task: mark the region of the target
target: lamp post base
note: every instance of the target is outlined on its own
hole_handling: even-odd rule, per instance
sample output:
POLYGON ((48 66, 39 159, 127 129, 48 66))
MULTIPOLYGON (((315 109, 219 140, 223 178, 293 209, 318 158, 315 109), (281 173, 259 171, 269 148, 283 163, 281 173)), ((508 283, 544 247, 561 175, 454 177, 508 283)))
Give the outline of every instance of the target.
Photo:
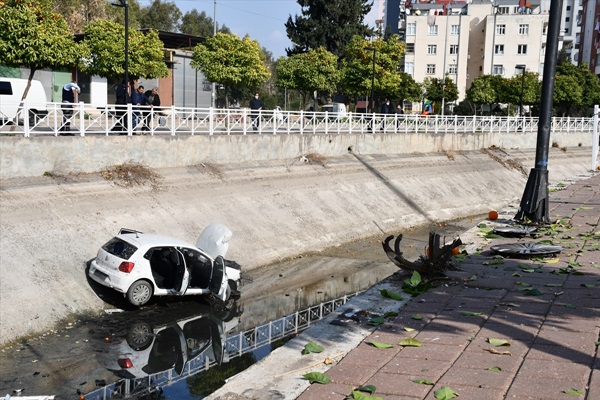
POLYGON ((535 224, 550 224, 549 211, 548 171, 547 169, 533 168, 530 172, 528 179, 520 205, 519 209, 514 219, 523 222, 526 218, 535 224))

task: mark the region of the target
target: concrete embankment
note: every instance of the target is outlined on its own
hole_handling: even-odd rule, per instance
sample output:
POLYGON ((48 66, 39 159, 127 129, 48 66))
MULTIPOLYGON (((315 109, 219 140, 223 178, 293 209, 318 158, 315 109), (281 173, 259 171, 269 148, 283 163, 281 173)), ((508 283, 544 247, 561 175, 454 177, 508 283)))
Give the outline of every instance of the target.
MULTIPOLYGON (((535 159, 535 151, 493 149, 426 154, 386 155, 360 155, 348 154, 311 163, 300 163, 297 158, 240 164, 209 164, 183 168, 157 170, 164 177, 155 184, 125 188, 104 180, 97 175, 36 178, 24 184, 22 180, 4 179, 0 192, 0 341, 4 343, 15 338, 48 329, 59 320, 73 314, 100 311, 104 304, 90 287, 85 276, 86 263, 94 257, 99 247, 123 227, 173 236, 192 242, 209 222, 221 222, 230 227, 234 233, 228 257, 251 269, 288 257, 382 232, 396 233, 411 226, 464 217, 501 207, 520 198, 527 178, 527 174, 535 159)), ((590 147, 573 147, 564 151, 552 147, 549 160, 550 180, 554 184, 589 174, 590 147)))

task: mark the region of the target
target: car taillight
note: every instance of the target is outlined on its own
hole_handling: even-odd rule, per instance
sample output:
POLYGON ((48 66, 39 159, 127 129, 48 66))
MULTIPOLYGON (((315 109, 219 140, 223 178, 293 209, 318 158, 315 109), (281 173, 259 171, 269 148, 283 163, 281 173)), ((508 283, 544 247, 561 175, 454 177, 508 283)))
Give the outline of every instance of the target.
POLYGON ((133 367, 133 365, 130 359, 128 358, 126 359, 118 359, 117 362, 120 367, 124 369, 128 369, 133 367))
POLYGON ((119 267, 118 269, 123 272, 128 273, 130 273, 133 269, 135 265, 134 263, 130 262, 122 262, 119 267))

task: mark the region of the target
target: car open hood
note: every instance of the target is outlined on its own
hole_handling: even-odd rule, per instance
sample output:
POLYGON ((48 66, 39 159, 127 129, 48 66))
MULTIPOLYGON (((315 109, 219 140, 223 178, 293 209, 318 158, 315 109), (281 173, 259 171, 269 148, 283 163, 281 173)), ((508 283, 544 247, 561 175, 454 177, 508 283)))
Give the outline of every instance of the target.
POLYGON ((232 231, 223 224, 213 223, 206 227, 199 237, 196 243, 196 247, 203 251, 214 259, 219 256, 225 257, 227 252, 230 240, 232 236, 232 231))

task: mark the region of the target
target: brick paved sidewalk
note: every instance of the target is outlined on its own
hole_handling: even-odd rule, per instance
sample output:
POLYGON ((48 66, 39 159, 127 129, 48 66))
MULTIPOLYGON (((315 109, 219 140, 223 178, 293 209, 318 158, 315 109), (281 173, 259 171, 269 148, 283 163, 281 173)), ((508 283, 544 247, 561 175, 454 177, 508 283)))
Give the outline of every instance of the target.
MULTIPOLYGON (((600 337, 600 174, 550 194, 551 217, 553 222, 559 219, 569 224, 541 238, 508 239, 496 238, 485 242, 479 254, 468 256, 461 265, 461 271, 451 273, 463 284, 443 286, 428 291, 412 300, 393 322, 384 324, 325 374, 331 378, 331 384, 312 384, 298 399, 344 399, 355 387, 372 384, 377 389, 373 395, 388 400, 411 399, 435 399, 434 392, 445 385, 457 393, 462 400, 525 399, 600 399, 600 358, 597 343, 600 337), (495 259, 489 249, 492 244, 550 240, 565 247, 557 260, 495 259), (413 337, 423 343, 423 347, 400 347, 400 340, 413 337), (489 337, 509 341, 510 346, 493 347, 488 341, 489 337), (392 348, 383 349, 372 346, 371 341, 393 344, 392 348), (419 379, 430 380, 434 385, 414 383, 419 379), (528 288, 535 288, 543 294, 533 296, 528 288), (580 390, 582 394, 565 394, 572 389, 580 390), (482 315, 463 315, 465 311, 482 315), (421 320, 413 319, 419 313, 421 320)), ((514 214, 500 217, 512 218, 514 214)))

